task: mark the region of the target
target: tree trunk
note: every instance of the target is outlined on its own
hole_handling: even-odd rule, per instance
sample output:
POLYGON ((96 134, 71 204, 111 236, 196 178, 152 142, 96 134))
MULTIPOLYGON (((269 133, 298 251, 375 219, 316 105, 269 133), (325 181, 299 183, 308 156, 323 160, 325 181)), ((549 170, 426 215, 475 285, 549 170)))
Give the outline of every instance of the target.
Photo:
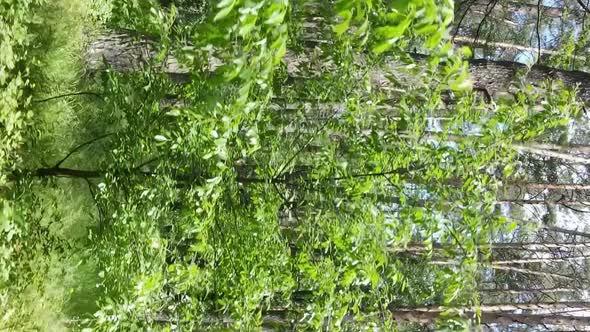
MULTIPOLYGON (((516 243, 502 243, 480 244, 479 246, 480 250, 484 249, 497 250, 513 250, 536 251, 566 251, 574 249, 586 250, 590 250, 590 242, 520 242, 516 243)), ((390 251, 401 253, 405 252, 410 253, 415 253, 426 252, 430 250, 428 247, 421 244, 411 244, 406 247, 400 248, 391 248, 390 251)), ((435 243, 432 247, 433 251, 447 250, 451 250, 455 248, 439 243, 435 243)))
POLYGON ((506 186, 514 186, 528 191, 533 189, 540 190, 564 190, 583 191, 590 190, 590 184, 561 183, 541 183, 523 182, 518 181, 514 182, 508 182, 506 186))
MULTIPOLYGON (((569 162, 571 162, 586 165, 590 165, 590 158, 582 157, 565 153, 554 151, 542 149, 535 147, 536 146, 514 145, 521 153, 523 152, 535 155, 554 158, 569 162)), ((590 86, 590 80, 586 83, 590 86)), ((585 101, 590 102, 590 99, 586 99, 585 101)), ((589 89, 586 93, 590 93, 589 89)))
POLYGON ((483 293, 501 294, 522 295, 538 293, 541 294, 566 293, 574 293, 583 291, 583 289, 571 288, 551 287, 553 288, 518 288, 504 289, 500 288, 486 289, 479 289, 478 292, 483 293))
MULTIPOLYGON (((590 317, 573 316, 554 314, 522 314, 498 312, 482 312, 480 318, 480 324, 485 325, 496 324, 504 326, 514 324, 522 324, 530 327, 548 325, 563 327, 574 328, 574 331, 582 328, 586 328, 590 326, 590 317)), ((393 318, 397 321, 410 323, 427 324, 432 324, 441 316, 442 311, 438 310, 428 311, 418 311, 410 309, 404 310, 392 310, 393 318)), ((462 315, 473 320, 476 315, 475 311, 463 311, 462 315)))
MULTIPOLYGON (((573 261, 588 260, 590 257, 590 255, 579 255, 581 256, 566 257, 552 258, 554 257, 538 258, 519 258, 503 260, 492 260, 489 262, 492 266, 497 265, 497 266, 518 264, 524 264, 543 263, 545 264, 557 262, 568 262, 573 261)), ((440 260, 436 261, 431 261, 430 264, 435 265, 459 265, 462 263, 460 261, 448 260, 440 260)))
MULTIPOLYGON (((158 41, 145 36, 132 34, 127 32, 111 32, 110 34, 102 35, 92 42, 88 48, 85 58, 86 66, 90 71, 97 71, 105 69, 105 64, 116 71, 123 72, 137 71, 143 69, 148 63, 153 62, 158 54, 158 41)), ((178 60, 172 55, 168 55, 160 66, 161 71, 168 74, 173 82, 183 83, 191 81, 188 69, 182 66, 178 60)))
MULTIPOLYGON (((560 79, 570 88, 579 85, 579 97, 585 102, 590 101, 590 74, 584 72, 559 70, 544 66, 533 66, 529 71, 526 65, 507 61, 495 61, 480 59, 468 61, 471 74, 475 88, 483 89, 493 96, 508 91, 518 72, 526 72, 525 78, 526 82, 535 85, 546 79, 560 79)), ((89 46, 86 61, 90 70, 98 70, 102 68, 103 60, 115 70, 130 71, 140 69, 145 63, 155 59, 157 43, 145 37, 135 37, 126 33, 113 33, 100 37, 89 46)), ((190 74, 173 55, 169 55, 160 67, 163 72, 168 73, 174 82, 185 82, 190 81, 190 74)), ((374 70, 371 75, 373 84, 379 89, 391 90, 394 86, 387 77, 387 72, 382 70, 374 70)), ((283 60, 286 64, 290 75, 295 75, 299 65, 305 62, 306 57, 287 52, 283 60)), ((400 73, 399 69, 405 65, 390 60, 388 67, 395 73, 400 73)), ((220 65, 219 59, 211 58, 206 65, 211 71, 220 65)), ((411 54, 419 66, 424 61, 425 56, 420 54, 411 54)), ((401 81, 414 79, 417 75, 408 73, 401 81)))
POLYGON ((542 143, 531 143, 526 146, 539 150, 557 151, 559 152, 569 154, 585 154, 590 155, 590 145, 580 145, 576 144, 568 145, 562 145, 542 143))
MULTIPOLYGON (((476 39, 472 37, 460 36, 456 36, 453 40, 453 44, 460 45, 470 46, 472 48, 483 47, 500 48, 498 49, 508 50, 516 52, 522 51, 531 53, 535 55, 539 54, 539 48, 521 45, 511 43, 491 41, 483 39, 476 39)), ((560 52, 557 50, 541 48, 540 53, 543 58, 544 59, 550 56, 558 55, 560 52)), ((585 56, 580 56, 575 57, 581 61, 585 60, 585 56)))
MULTIPOLYGON (((509 303, 487 304, 478 306, 477 309, 483 313, 486 312, 492 312, 524 310, 542 310, 549 309, 554 310, 577 309, 590 309, 590 302, 582 301, 555 301, 553 302, 525 303, 520 304, 518 303, 509 303)), ((413 312, 436 312, 440 313, 449 309, 448 307, 436 306, 427 306, 423 307, 407 308, 413 312)), ((469 311, 476 308, 464 308, 469 311)), ((393 310, 406 310, 402 308, 400 309, 396 308, 393 310)), ((462 308, 454 308, 457 309, 464 309, 462 308)))
POLYGON ((491 265, 490 268, 494 270, 500 270, 519 273, 525 275, 534 275, 544 277, 550 280, 564 280, 573 283, 581 283, 586 282, 586 280, 558 273, 539 271, 535 269, 524 268, 512 266, 498 265, 491 265))
POLYGON ((552 226, 548 226, 550 227, 545 227, 543 228, 544 230, 556 232, 573 236, 577 236, 585 238, 590 239, 590 233, 574 230, 558 227, 552 226))

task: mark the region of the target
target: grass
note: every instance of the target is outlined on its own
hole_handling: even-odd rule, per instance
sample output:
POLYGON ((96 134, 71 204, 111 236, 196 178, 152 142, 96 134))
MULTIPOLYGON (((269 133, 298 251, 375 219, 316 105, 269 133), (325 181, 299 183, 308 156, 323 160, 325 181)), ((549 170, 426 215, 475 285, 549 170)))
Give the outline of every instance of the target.
MULTIPOLYGON (((91 315, 96 309, 95 262, 86 259, 88 229, 97 225, 97 209, 87 183, 82 180, 58 180, 48 183, 33 183, 37 207, 30 216, 38 218, 40 224, 60 245, 50 247, 49 253, 33 249, 25 264, 32 273, 30 285, 12 289, 0 290, 0 331, 64 331, 70 329, 67 323, 71 318, 91 315)), ((86 81, 83 54, 91 36, 99 32, 100 24, 108 18, 110 3, 105 0, 48 0, 35 14, 42 23, 37 31, 30 31, 36 35, 35 46, 27 52, 29 57, 36 58, 31 74, 33 101, 87 89, 96 88, 95 83, 86 81)), ((64 157, 74 147, 101 132, 108 130, 101 120, 100 102, 87 96, 72 96, 32 104, 33 118, 33 135, 22 150, 22 168, 29 169, 51 166, 64 157)), ((98 163, 96 150, 101 148, 100 144, 87 149, 83 149, 63 163, 71 167, 87 167, 98 163)))

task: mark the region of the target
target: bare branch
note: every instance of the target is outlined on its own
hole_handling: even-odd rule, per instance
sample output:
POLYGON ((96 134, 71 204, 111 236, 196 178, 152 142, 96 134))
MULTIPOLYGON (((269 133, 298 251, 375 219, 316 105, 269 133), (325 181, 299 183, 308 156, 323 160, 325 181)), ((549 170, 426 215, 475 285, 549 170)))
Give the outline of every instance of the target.
POLYGON ((40 103, 71 96, 76 96, 85 95, 94 96, 98 98, 102 98, 102 94, 95 92, 86 91, 82 91, 82 92, 69 93, 50 97, 43 99, 37 100, 33 100, 33 103, 40 103))
POLYGON ((116 134, 114 133, 107 133, 94 138, 90 140, 79 145, 68 153, 65 157, 56 163, 53 167, 54 168, 59 168, 60 165, 72 155, 84 147, 93 143, 99 140, 110 136, 116 134))

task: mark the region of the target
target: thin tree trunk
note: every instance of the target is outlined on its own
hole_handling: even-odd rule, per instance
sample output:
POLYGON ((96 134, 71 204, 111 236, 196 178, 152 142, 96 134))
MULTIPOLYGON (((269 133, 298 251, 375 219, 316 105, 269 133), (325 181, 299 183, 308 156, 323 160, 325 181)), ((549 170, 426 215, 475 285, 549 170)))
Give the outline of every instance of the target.
POLYGON ((590 233, 578 231, 576 230, 572 230, 564 228, 552 226, 548 226, 550 227, 544 227, 545 230, 562 233, 564 234, 586 238, 590 238, 590 233))
MULTIPOLYGON (((576 243, 568 242, 522 242, 520 243, 501 243, 481 244, 477 247, 481 250, 485 249, 494 250, 515 250, 538 251, 570 250, 575 249, 579 249, 583 250, 586 249, 590 250, 590 242, 580 242, 576 243)), ((406 247, 394 248, 390 248, 389 251, 401 253, 405 252, 410 253, 418 253, 430 251, 430 248, 421 244, 411 244, 406 247)), ((456 248, 438 243, 432 244, 432 250, 436 251, 445 250, 452 250, 456 248)))
MULTIPOLYGON (((501 12, 505 11, 514 15, 527 15, 532 17, 536 17, 538 10, 537 4, 514 1, 502 1, 494 7, 494 12, 501 12)), ((542 15, 547 17, 558 18, 562 18, 564 12, 564 8, 541 4, 540 7, 542 15)), ((490 0, 478 0, 469 7, 470 10, 479 11, 485 11, 485 7, 489 4, 490 0)), ((581 17, 584 12, 573 10, 568 13, 576 17, 581 17)), ((460 9, 465 10, 464 5, 460 9)))
POLYGON ((511 289, 503 289, 499 288, 489 289, 479 289, 478 292, 483 293, 498 293, 516 295, 522 295, 538 293, 542 294, 563 293, 573 293, 582 291, 581 289, 573 288, 561 288, 558 287, 554 288, 533 288, 511 289))
MULTIPOLYGON (((577 309, 590 309, 590 302, 584 301, 554 301, 552 302, 526 303, 508 303, 484 304, 477 306, 477 310, 483 313, 486 312, 496 312, 507 311, 509 312, 519 310, 544 310, 549 309, 554 310, 577 309)), ((437 306, 426 306, 424 307, 407 308, 414 312, 443 312, 449 309, 449 307, 437 306)), ((471 310, 475 311, 476 307, 470 308, 469 307, 465 310, 471 310)), ((394 310, 405 310, 402 308, 397 308, 394 310)), ((464 309, 462 308, 454 308, 457 309, 464 309)))
MULTIPOLYGON (((572 328, 585 328, 590 326, 590 317, 573 316, 554 314, 521 314, 498 312, 483 312, 480 317, 480 324, 485 325, 496 324, 504 326, 514 324, 523 324, 531 327, 538 326, 549 325, 572 328)), ((408 309, 402 310, 398 309, 396 310, 391 310, 394 319, 401 322, 425 324, 432 324, 442 315, 442 311, 419 311, 408 309)), ((476 315, 475 311, 462 311, 463 317, 468 317, 474 319, 476 315)))
POLYGON ((518 181, 514 182, 510 182, 506 185, 515 186, 526 189, 533 189, 546 190, 544 189, 553 190, 568 190, 581 191, 590 190, 590 184, 584 184, 562 183, 541 183, 523 182, 518 181))
MULTIPOLYGON (((24 174, 28 174, 36 177, 59 177, 82 178, 88 179, 91 178, 99 178, 104 176, 105 172, 96 170, 82 170, 66 168, 56 167, 50 168, 40 168, 32 172, 24 172, 24 174)), ((12 178, 13 179, 19 175, 14 174, 12 178)))
POLYGON ((526 146, 536 149, 541 150, 552 150, 563 153, 570 154, 586 154, 590 155, 590 145, 575 145, 577 144, 569 145, 563 145, 543 143, 531 143, 526 146))
MULTIPOLYGON (((495 204, 508 204, 531 205, 545 205, 550 204, 563 206, 590 207, 590 202, 581 197, 566 197, 566 195, 554 196, 553 197, 539 198, 513 198, 500 196, 496 198, 495 204)), ((421 199, 415 199, 407 198, 404 200, 399 197, 395 197, 384 195, 379 195, 378 198, 379 202, 393 204, 401 204, 402 201, 406 202, 405 204, 417 207, 426 207, 429 202, 435 202, 435 200, 421 199)), ((450 202, 444 204, 450 205, 450 202)))
MULTIPOLYGON (((566 162, 584 165, 590 165, 590 158, 570 154, 546 149, 542 149, 535 145, 525 145, 516 143, 511 146, 521 154, 527 153, 533 155, 544 157, 549 157, 561 160, 566 162)), ((451 141, 457 141, 471 137, 474 139, 481 135, 477 134, 472 135, 446 135, 446 138, 451 141)), ((428 134, 423 136, 423 139, 440 139, 440 133, 434 132, 428 132, 428 134)), ((410 137, 408 134, 400 133, 399 137, 410 137)), ((588 81, 590 89, 590 76, 588 81)), ((589 103, 590 99, 588 99, 589 103)))
MULTIPOLYGON (((535 65, 530 68, 523 64, 509 61, 495 61, 483 59, 467 60, 474 88, 483 89, 493 97, 497 96, 512 90, 511 86, 516 79, 519 73, 524 73, 522 77, 525 82, 534 86, 538 86, 540 82, 547 80, 561 80, 565 86, 571 88, 578 87, 578 98, 584 102, 590 102, 590 73, 578 71, 570 71, 562 70, 540 65, 535 65)), ((381 71, 375 71, 372 74, 374 84, 378 86, 387 87, 391 86, 391 82, 387 78, 385 72, 381 71)), ((411 55, 419 65, 424 57, 424 55, 416 54, 411 55)), ((395 68, 400 66, 394 63, 388 62, 391 71, 395 72, 395 68)))
MULTIPOLYGON (((506 49, 516 51, 525 51, 530 52, 534 54, 538 54, 538 48, 520 45, 511 43, 491 41, 483 39, 476 39, 472 37, 456 36, 453 40, 453 44, 471 46, 472 48, 479 47, 488 47, 506 49)), ((560 52, 554 50, 548 49, 541 49, 541 55, 556 55, 560 52)))
POLYGON ((539 271, 531 269, 526 268, 522 268, 513 266, 497 265, 492 264, 490 267, 495 270, 502 270, 507 271, 516 272, 529 275, 536 275, 553 279, 559 279, 568 281, 572 282, 581 281, 579 279, 566 275, 555 273, 539 271))
MULTIPOLYGON (((535 147, 520 145, 514 145, 520 152, 525 152, 531 154, 547 157, 551 157, 565 161, 578 163, 579 164, 590 165, 590 158, 580 157, 564 153, 549 150, 541 149, 535 147)), ((590 101, 590 98, 585 100, 590 101)))
MULTIPOLYGON (((500 260, 493 260, 489 262, 492 265, 492 267, 496 265, 500 266, 504 265, 521 264, 545 263, 574 261, 583 260, 587 260, 590 256, 590 255, 583 255, 581 256, 566 257, 554 258, 524 258, 520 259, 500 260)), ((436 265, 459 265, 462 263, 460 261, 446 260, 430 261, 429 264, 436 265)), ((488 262, 481 262, 486 265, 488 262)))
POLYGON ((590 207, 590 201, 586 201, 575 197, 568 197, 562 196, 557 198, 537 199, 523 199, 519 198, 498 200, 497 203, 517 204, 524 205, 526 204, 531 205, 545 205, 550 204, 566 206, 573 206, 590 207))

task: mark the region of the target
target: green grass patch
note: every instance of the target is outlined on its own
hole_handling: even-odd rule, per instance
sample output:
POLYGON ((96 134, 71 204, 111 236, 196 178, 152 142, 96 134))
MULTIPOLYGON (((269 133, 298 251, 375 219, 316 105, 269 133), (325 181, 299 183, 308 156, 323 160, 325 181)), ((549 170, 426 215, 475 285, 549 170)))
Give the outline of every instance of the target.
MULTIPOLYGON (((0 7, 7 6, 11 9, 0 20, 1 49, 0 64, 0 134, 3 138, 0 144, 0 211, 0 236, 1 244, 0 266, 3 278, 0 282, 0 331, 63 331, 72 326, 71 317, 81 317, 95 312, 95 263, 86 259, 88 228, 96 226, 99 215, 87 182, 82 180, 61 180, 29 183, 35 195, 22 195, 22 191, 8 179, 13 171, 50 167, 67 155, 71 149, 105 130, 105 124, 101 121, 100 100, 86 96, 70 96, 41 101, 50 98, 96 87, 85 79, 84 56, 86 48, 92 37, 100 32, 99 25, 108 17, 109 1, 59 0, 44 1, 18 0, 0 1, 0 7)), ((99 143, 78 151, 64 162, 64 166, 87 167, 98 163, 96 150, 104 147, 99 143)))

